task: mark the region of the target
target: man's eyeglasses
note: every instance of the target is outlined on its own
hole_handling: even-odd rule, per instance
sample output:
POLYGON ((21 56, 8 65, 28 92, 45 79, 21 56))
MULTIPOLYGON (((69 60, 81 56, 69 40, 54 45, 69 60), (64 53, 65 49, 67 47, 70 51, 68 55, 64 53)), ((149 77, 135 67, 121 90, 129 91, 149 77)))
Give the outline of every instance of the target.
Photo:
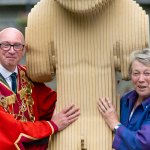
POLYGON ((22 51, 24 47, 24 45, 20 43, 17 43, 11 44, 7 42, 3 42, 5 43, 0 43, 0 48, 5 51, 9 51, 11 48, 12 46, 14 50, 17 51, 22 51))

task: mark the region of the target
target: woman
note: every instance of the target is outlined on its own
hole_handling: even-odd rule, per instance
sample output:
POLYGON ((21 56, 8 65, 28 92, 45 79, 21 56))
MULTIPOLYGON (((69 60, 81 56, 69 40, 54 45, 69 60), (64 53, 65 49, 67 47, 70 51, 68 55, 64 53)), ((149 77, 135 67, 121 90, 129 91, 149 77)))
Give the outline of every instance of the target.
POLYGON ((111 130, 115 132, 115 135, 112 147, 117 150, 149 150, 150 148, 150 49, 145 49, 142 51, 136 51, 132 52, 131 56, 131 60, 129 69, 129 73, 133 84, 135 88, 134 90, 127 93, 122 96, 120 104, 120 122, 119 120, 115 108, 111 102, 108 98, 100 98, 98 102, 98 108, 103 118, 111 130))

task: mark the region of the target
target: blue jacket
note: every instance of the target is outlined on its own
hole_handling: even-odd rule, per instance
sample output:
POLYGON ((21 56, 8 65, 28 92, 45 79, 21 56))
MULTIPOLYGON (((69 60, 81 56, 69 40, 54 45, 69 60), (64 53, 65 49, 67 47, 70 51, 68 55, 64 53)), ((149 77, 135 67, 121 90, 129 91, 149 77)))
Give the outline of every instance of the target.
POLYGON ((115 135, 113 143, 113 148, 117 150, 150 150, 150 97, 146 98, 135 110, 130 120, 129 121, 130 114, 136 101, 138 97, 138 93, 137 95, 136 91, 131 91, 123 96, 121 99, 120 108, 121 112, 120 113, 120 121, 122 124, 123 125, 119 127, 115 135))

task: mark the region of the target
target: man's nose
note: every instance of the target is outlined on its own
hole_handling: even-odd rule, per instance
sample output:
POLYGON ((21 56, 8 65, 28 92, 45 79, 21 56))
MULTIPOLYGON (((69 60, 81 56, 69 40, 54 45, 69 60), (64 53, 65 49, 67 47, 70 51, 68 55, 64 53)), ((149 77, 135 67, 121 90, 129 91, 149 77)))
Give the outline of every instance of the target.
POLYGON ((15 51, 13 45, 11 45, 10 48, 9 53, 15 53, 15 51))

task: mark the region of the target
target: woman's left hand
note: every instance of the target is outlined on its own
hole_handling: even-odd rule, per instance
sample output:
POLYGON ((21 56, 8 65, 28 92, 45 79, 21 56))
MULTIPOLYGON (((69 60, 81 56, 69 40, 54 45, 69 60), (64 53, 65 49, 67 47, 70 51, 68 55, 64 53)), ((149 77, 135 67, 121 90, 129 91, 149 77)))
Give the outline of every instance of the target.
POLYGON ((107 98, 100 98, 98 102, 98 107, 99 111, 101 114, 103 118, 112 131, 113 131, 115 126, 120 123, 118 117, 116 110, 114 106, 111 101, 107 98))

